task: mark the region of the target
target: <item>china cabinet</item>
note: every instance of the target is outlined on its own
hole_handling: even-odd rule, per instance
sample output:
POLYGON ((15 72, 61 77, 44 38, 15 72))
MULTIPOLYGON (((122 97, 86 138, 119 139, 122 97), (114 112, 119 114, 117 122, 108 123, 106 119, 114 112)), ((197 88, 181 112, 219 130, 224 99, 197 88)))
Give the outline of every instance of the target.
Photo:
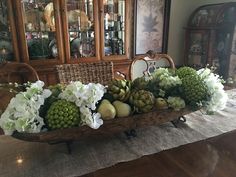
POLYGON ((188 24, 186 28, 185 55, 185 64, 188 65, 197 67, 203 67, 208 64, 217 68, 216 71, 226 79, 229 77, 236 77, 236 30, 235 26, 236 20, 236 3, 232 2, 229 3, 213 4, 202 6, 196 9, 190 17, 188 24))
POLYGON ((7 33, 7 44, 2 47, 0 43, 0 56, 2 51, 7 53, 4 59, 28 63, 34 67, 39 74, 41 80, 43 80, 48 84, 52 84, 57 83, 57 76, 55 72, 55 65, 67 63, 90 62, 98 62, 102 60, 109 60, 114 62, 114 71, 120 71, 128 74, 130 60, 130 22, 132 1, 126 0, 5 0, 0 3, 2 9, 0 14, 1 22, 5 22, 6 27, 2 28, 2 23, 0 23, 0 33, 2 38, 7 33))
POLYGON ((19 61, 19 52, 17 46, 16 28, 15 27, 14 18, 12 13, 9 13, 13 11, 11 1, 9 0, 1 0, 0 3, 0 61, 2 62, 3 60, 14 61, 19 61))

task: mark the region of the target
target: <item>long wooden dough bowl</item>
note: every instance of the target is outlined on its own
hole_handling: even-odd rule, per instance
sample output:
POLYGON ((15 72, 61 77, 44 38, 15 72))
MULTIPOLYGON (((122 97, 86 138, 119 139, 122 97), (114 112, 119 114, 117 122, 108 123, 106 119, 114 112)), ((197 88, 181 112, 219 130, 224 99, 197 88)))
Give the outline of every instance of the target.
POLYGON ((51 131, 36 133, 23 133, 15 132, 12 136, 15 138, 26 141, 39 142, 44 142, 51 143, 71 141, 83 139, 88 137, 107 136, 129 130, 152 125, 157 125, 177 119, 177 118, 192 112, 189 108, 185 108, 180 111, 174 111, 170 109, 164 110, 153 111, 148 113, 138 114, 133 115, 128 117, 120 118, 116 118, 112 120, 104 121, 104 124, 98 129, 91 129, 90 127, 86 126, 77 127, 65 129, 60 129, 51 131))

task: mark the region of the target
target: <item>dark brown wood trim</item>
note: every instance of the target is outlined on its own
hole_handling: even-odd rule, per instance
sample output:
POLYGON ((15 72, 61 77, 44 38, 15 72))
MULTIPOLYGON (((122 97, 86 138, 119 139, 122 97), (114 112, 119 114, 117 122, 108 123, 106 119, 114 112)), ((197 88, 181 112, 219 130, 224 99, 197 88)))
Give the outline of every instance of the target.
POLYGON ((11 29, 10 30, 12 37, 12 42, 14 54, 14 58, 15 56, 14 61, 20 62, 18 61, 20 61, 19 52, 17 44, 18 40, 17 42, 17 36, 16 27, 14 19, 14 16, 12 4, 12 0, 7 0, 8 14, 7 13, 11 29))
POLYGON ((170 12, 171 4, 171 0, 167 0, 165 1, 164 16, 164 22, 163 33, 162 48, 162 52, 160 53, 165 53, 165 55, 168 51, 168 44, 169 30, 169 26, 170 12))

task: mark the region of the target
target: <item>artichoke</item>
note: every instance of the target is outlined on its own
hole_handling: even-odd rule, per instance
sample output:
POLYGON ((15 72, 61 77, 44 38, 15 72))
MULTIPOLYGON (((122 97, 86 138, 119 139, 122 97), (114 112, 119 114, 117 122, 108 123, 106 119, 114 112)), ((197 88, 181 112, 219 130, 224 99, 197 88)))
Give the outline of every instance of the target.
MULTIPOLYGON (((153 79, 149 81, 148 86, 148 91, 152 92, 153 93, 155 97, 159 97, 160 95, 161 89, 162 90, 159 85, 159 80, 155 78, 153 78, 153 79)), ((165 92, 164 95, 161 95, 162 96, 164 97, 165 96, 165 92)))
POLYGON ((130 104, 134 106, 135 110, 139 113, 143 113, 150 112, 153 108, 155 103, 155 99, 154 95, 150 92, 145 90, 136 90, 138 91, 133 91, 130 96, 129 100, 130 104))
POLYGON ((128 100, 130 93, 131 86, 131 82, 127 80, 123 79, 122 80, 116 79, 112 80, 108 85, 108 88, 107 89, 109 94, 111 94, 115 100, 118 100, 124 102, 128 100))
POLYGON ((132 89, 137 90, 147 90, 148 88, 149 81, 145 78, 145 76, 141 77, 139 77, 135 79, 132 83, 132 89))
POLYGON ((46 120, 47 124, 50 129, 57 129, 68 128, 80 125, 81 120, 80 118, 79 109, 74 103, 64 100, 58 100, 51 105, 48 111, 46 116, 46 120))

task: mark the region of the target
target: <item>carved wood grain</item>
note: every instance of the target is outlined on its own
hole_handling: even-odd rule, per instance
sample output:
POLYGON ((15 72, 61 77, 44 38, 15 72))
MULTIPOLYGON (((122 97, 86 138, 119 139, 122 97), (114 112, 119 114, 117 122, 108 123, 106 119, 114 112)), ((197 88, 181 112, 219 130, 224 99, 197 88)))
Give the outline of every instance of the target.
POLYGON ((155 111, 143 114, 137 114, 132 116, 121 118, 116 118, 112 120, 104 121, 104 124, 98 129, 94 130, 87 126, 77 127, 65 129, 51 131, 38 133, 19 133, 15 132, 13 135, 15 138, 27 141, 40 142, 59 142, 84 139, 88 137, 109 136, 116 133, 120 133, 127 130, 139 128, 152 125, 158 125, 175 119, 183 115, 187 114, 191 112, 191 109, 186 108, 181 111, 174 111, 169 109, 160 111, 155 111))

